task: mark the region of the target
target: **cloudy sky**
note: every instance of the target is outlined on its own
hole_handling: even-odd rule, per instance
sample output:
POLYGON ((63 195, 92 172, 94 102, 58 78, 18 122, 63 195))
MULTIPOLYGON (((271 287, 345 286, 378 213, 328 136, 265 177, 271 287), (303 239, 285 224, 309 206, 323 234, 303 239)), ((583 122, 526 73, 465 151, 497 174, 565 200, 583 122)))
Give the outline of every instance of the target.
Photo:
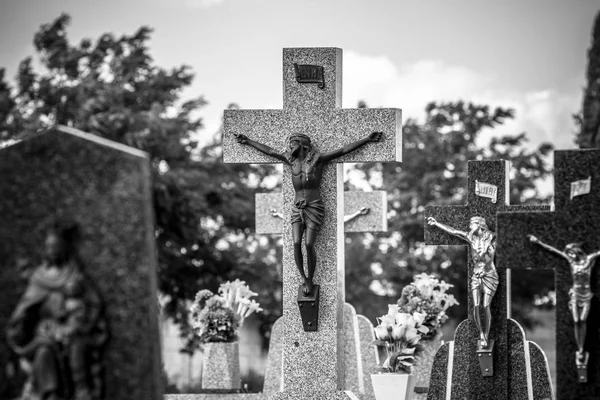
POLYGON ((549 140, 558 148, 571 148, 573 127, 571 114, 579 110, 593 19, 600 6, 597 0, 505 0, 501 1, 311 0, 114 0, 92 1, 67 0, 0 0, 0 64, 13 78, 19 61, 33 53, 32 36, 38 27, 65 12, 73 17, 68 35, 76 42, 85 37, 96 38, 103 33, 130 34, 143 24, 155 29, 150 45, 157 64, 166 68, 186 64, 196 73, 196 80, 186 96, 204 95, 209 104, 202 112, 206 125, 203 135, 212 135, 218 128, 222 111, 232 101, 244 108, 280 108, 282 104, 281 56, 283 47, 341 47, 344 52, 343 83, 343 106, 354 107, 360 99, 369 105, 402 108, 404 117, 422 118, 424 105, 431 100, 467 100, 515 108, 517 120, 489 134, 528 132, 532 145, 549 140))

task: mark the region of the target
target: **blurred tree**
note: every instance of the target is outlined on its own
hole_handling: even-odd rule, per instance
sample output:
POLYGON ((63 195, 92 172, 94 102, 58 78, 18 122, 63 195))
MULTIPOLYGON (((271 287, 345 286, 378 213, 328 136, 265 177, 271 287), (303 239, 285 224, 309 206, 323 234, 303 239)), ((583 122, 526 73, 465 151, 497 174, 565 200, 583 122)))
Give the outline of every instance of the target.
MULTIPOLYGON (((514 136, 507 135, 493 138, 489 146, 482 148, 477 142, 484 129, 496 128, 515 115, 511 109, 495 108, 458 101, 445 103, 430 103, 426 108, 423 124, 409 118, 403 126, 404 161, 402 166, 394 164, 363 164, 357 166, 371 185, 388 191, 388 212, 389 232, 375 235, 348 235, 346 241, 346 300, 355 305, 358 312, 371 318, 382 315, 387 311, 387 304, 395 303, 403 287, 412 281, 413 275, 423 272, 433 273, 456 286, 452 291, 462 305, 450 309, 450 315, 461 320, 467 317, 467 259, 465 247, 437 246, 425 247, 423 241, 423 213, 426 204, 445 205, 466 203, 467 160, 506 159, 512 162, 510 204, 529 204, 550 201, 541 196, 535 185, 538 180, 548 177, 550 170, 546 157, 552 149, 551 145, 543 144, 531 152, 522 147, 527 138, 524 133, 514 136)), ((529 280, 527 289, 519 285, 523 283, 513 279, 513 301, 522 304, 530 304, 534 296, 552 287, 553 281, 551 272, 543 279, 529 280)), ((518 308, 515 316, 524 319, 526 310, 518 308)), ((346 190, 351 189, 348 182, 346 190)))
POLYGON ((582 112, 574 116, 576 122, 580 127, 576 140, 580 148, 600 148, 600 11, 596 16, 592 30, 592 42, 588 52, 588 63, 586 77, 587 81, 587 85, 584 90, 582 112))
POLYGON ((54 21, 44 25, 33 36, 41 72, 34 71, 32 56, 20 62, 15 88, 11 88, 5 79, 4 69, 0 69, 0 142, 6 144, 23 139, 59 124, 70 126, 143 150, 149 154, 153 171, 153 185, 159 265, 159 285, 166 314, 187 331, 187 303, 200 288, 216 291, 222 281, 238 278, 248 281, 259 294, 259 301, 268 312, 260 316, 265 323, 265 330, 280 313, 277 292, 281 278, 265 249, 256 250, 256 239, 252 234, 254 223, 254 191, 267 189, 264 178, 272 173, 274 167, 226 165, 221 162, 216 137, 201 150, 197 145, 202 122, 197 114, 206 101, 201 97, 182 101, 182 91, 192 83, 193 75, 186 65, 168 70, 154 65, 148 45, 152 29, 143 26, 133 34, 119 37, 109 33, 101 35, 97 40, 84 39, 78 44, 71 44, 67 35, 68 15, 63 14, 54 21))

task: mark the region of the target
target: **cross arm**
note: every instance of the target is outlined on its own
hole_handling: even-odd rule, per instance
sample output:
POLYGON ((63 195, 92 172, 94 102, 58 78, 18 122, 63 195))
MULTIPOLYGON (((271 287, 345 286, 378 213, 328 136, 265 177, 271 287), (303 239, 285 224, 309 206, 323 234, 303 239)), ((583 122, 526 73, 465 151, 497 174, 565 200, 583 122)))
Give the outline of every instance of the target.
POLYGON ((429 245, 467 245, 464 241, 464 237, 461 238, 460 234, 466 235, 467 234, 459 229, 463 227, 468 227, 469 223, 469 217, 466 206, 460 205, 449 205, 447 206, 427 206, 425 210, 425 233, 424 235, 425 243, 429 245), (436 225, 427 221, 435 220, 436 225))
POLYGON ((324 153, 320 155, 320 160, 325 163, 350 153, 350 152, 354 151, 368 143, 378 141, 381 139, 382 133, 380 132, 374 132, 367 137, 360 139, 356 141, 342 147, 336 150, 324 153))
POLYGON ((285 163, 289 163, 288 158, 285 153, 278 153, 276 150, 269 146, 248 138, 248 137, 242 134, 236 135, 236 137, 239 144, 248 145, 265 154, 266 155, 273 157, 285 163))
POLYGON ((534 236, 559 246, 565 244, 564 232, 559 228, 561 224, 556 221, 557 217, 554 212, 498 212, 497 217, 497 246, 496 257, 497 265, 513 269, 556 269, 564 267, 565 260, 560 252, 549 252, 547 248, 543 248, 541 244, 531 240, 529 236, 534 236))

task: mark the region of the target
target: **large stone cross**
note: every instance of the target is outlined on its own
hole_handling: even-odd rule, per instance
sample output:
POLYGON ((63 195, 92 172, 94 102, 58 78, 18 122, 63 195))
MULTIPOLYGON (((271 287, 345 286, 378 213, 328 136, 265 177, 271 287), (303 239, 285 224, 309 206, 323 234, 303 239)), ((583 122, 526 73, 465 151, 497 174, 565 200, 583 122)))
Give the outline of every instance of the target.
MULTIPOLYGON (((587 367, 587 383, 585 366, 577 367, 576 354, 578 349, 573 316, 570 306, 570 291, 574 285, 570 262, 566 256, 568 244, 580 244, 587 255, 600 252, 600 150, 582 150, 554 151, 555 212, 498 214, 498 261, 511 268, 555 269, 556 306, 557 392, 558 399, 598 399, 600 395, 600 297, 599 265, 597 261, 594 269, 593 261, 587 265, 591 286, 587 292, 591 299, 591 307, 586 326, 580 326, 581 331, 587 331, 584 350, 589 353, 587 367), (527 235, 534 235, 539 242, 532 241, 527 235), (553 247, 556 252, 544 247, 541 243, 553 247)), ((579 298, 577 313, 581 314, 585 295, 579 298)), ((583 270, 578 282, 586 281, 583 270)), ((583 269, 587 266, 583 263, 579 265, 583 269)))
MULTIPOLYGON (((342 50, 335 48, 293 48, 283 50, 283 110, 226 110, 224 116, 223 155, 226 163, 275 163, 279 160, 260 153, 251 147, 238 144, 235 135, 241 134, 283 152, 288 149, 287 137, 292 134, 307 134, 320 152, 331 151, 363 138, 375 131, 383 132, 382 142, 369 144, 336 160, 337 165, 328 164, 324 167, 320 190, 325 212, 324 219, 315 245, 318 263, 314 280, 320 287, 319 330, 310 332, 304 330, 297 302, 298 289, 302 282, 295 265, 291 224, 285 224, 283 232, 284 391, 275 398, 313 398, 326 399, 349 398, 342 390, 344 383, 343 305, 344 301, 343 162, 389 162, 401 160, 401 111, 397 109, 341 109, 342 50)), ((284 164, 283 190, 284 204, 288 205, 295 201, 290 168, 284 164)), ((285 219, 289 220, 290 212, 288 206, 284 210, 285 219)))
MULTIPOLYGON (((489 339, 494 341, 492 352, 478 350, 478 341, 481 336, 474 319, 474 299, 470 292, 468 300, 468 319, 460 324, 456 330, 454 342, 440 349, 438 356, 445 352, 443 362, 436 357, 432 371, 429 399, 461 399, 495 400, 512 398, 509 394, 509 372, 511 361, 508 353, 513 350, 508 338, 510 326, 506 324, 510 314, 509 309, 507 277, 507 269, 497 264, 498 286, 491 302, 491 327, 489 339), (484 363, 491 359, 493 363, 484 363)), ((496 229, 495 218, 497 211, 519 211, 548 209, 548 206, 509 206, 509 162, 501 160, 497 161, 468 161, 467 205, 431 206, 426 207, 425 242, 431 245, 468 245, 465 240, 427 223, 428 218, 433 218, 439 223, 467 233, 471 230, 472 217, 481 217, 493 233, 496 229)), ((470 287, 475 265, 472 259, 472 248, 468 247, 468 278, 470 287)), ((482 318, 485 311, 480 308, 482 318)), ((483 305, 483 295, 480 304, 483 305)))

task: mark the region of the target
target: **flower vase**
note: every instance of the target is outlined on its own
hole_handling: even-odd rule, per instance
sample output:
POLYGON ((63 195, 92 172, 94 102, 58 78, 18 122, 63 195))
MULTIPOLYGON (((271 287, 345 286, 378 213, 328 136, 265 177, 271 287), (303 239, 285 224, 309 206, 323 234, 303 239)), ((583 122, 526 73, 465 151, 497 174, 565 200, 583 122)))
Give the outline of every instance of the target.
POLYGON ((415 375, 411 374, 387 373, 380 373, 378 374, 371 374, 374 394, 376 400, 387 400, 391 399, 398 400, 412 400, 413 397, 416 379, 415 375))
POLYGON ((416 400, 425 399, 427 396, 427 392, 429 387, 431 372, 435 355, 437 351, 443 343, 441 331, 437 331, 432 337, 425 337, 420 340, 419 344, 423 346, 423 351, 421 355, 418 359, 414 368, 413 369, 413 373, 416 377, 415 392, 417 393, 416 400), (419 396, 419 394, 424 394, 424 396, 419 396))
POLYGON ((239 342, 234 342, 226 343, 218 342, 204 344, 202 379, 202 389, 241 389, 239 354, 239 342))

